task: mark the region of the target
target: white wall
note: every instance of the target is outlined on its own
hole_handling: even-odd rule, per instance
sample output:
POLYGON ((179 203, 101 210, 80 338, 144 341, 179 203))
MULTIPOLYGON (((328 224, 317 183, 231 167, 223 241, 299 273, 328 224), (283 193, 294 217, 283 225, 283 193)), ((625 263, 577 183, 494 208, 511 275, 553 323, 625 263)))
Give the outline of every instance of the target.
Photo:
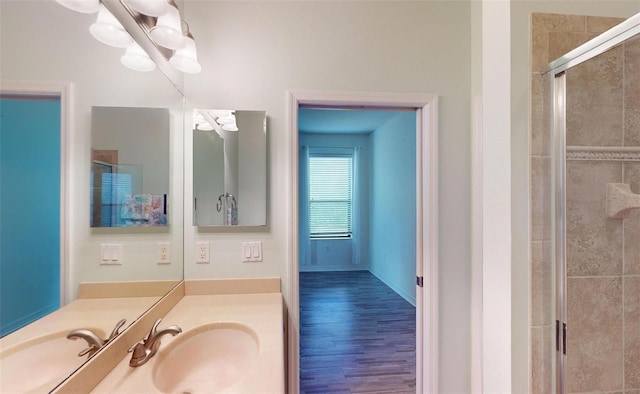
POLYGON ((134 280, 139 279, 180 279, 182 275, 182 160, 183 149, 182 122, 182 97, 160 72, 140 73, 125 68, 119 63, 123 50, 102 45, 90 35, 89 28, 97 16, 73 12, 50 0, 32 1, 15 1, 3 0, 0 4, 0 45, 2 49, 0 76, 1 80, 73 82, 72 133, 68 136, 69 158, 69 211, 66 218, 70 237, 68 255, 71 277, 68 297, 74 300, 78 281, 134 280), (91 109, 93 105, 100 106, 161 107, 170 108, 172 121, 170 162, 171 192, 172 196, 170 210, 171 227, 160 232, 137 233, 120 229, 89 229, 89 193, 91 109), (99 266, 99 243, 123 244, 123 266, 99 266), (164 266, 156 265, 157 245, 158 241, 170 241, 172 264, 164 266))
MULTIPOLYGON (((188 217, 185 228, 185 274, 186 278, 279 276, 287 283, 288 219, 286 215, 287 187, 290 174, 286 166, 288 151, 286 119, 286 90, 410 92, 439 94, 440 218, 441 227, 438 231, 440 254, 440 371, 441 393, 469 392, 470 282, 470 147, 470 6, 468 2, 258 2, 188 1, 184 5, 185 17, 197 42, 199 58, 203 70, 200 74, 184 77, 189 107, 264 109, 269 117, 270 175, 269 227, 267 232, 243 233, 234 232, 216 233, 197 232, 188 217), (264 247, 264 261, 257 264, 240 264, 240 242, 251 239, 262 240, 264 247), (212 264, 195 265, 193 245, 199 238, 212 241, 212 264)), ((186 160, 186 211, 191 212, 190 199, 189 156, 186 160)))
POLYGON ((416 305, 416 196, 416 112, 405 112, 397 115, 372 133, 372 159, 371 210, 370 271, 377 277, 413 305, 416 305))
POLYGON ((511 376, 511 246, 511 229, 510 178, 511 170, 509 154, 510 148, 510 98, 509 69, 510 49, 509 45, 510 31, 509 17, 510 5, 508 1, 483 0, 479 16, 481 25, 481 37, 477 43, 481 48, 481 57, 476 65, 481 70, 473 75, 481 78, 474 90, 478 87, 481 101, 480 119, 474 126, 478 126, 481 137, 480 175, 474 172, 474 176, 481 176, 481 190, 473 198, 482 200, 477 206, 483 210, 480 220, 482 235, 481 239, 482 337, 482 391, 489 393, 504 393, 513 392, 511 376))

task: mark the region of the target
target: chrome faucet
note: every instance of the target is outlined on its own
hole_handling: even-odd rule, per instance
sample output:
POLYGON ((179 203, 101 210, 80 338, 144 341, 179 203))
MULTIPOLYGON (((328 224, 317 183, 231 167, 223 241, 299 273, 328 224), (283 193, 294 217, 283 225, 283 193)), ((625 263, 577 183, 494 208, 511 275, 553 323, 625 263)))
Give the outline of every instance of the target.
POLYGON ((66 337, 68 339, 74 340, 81 338, 85 340, 89 346, 78 353, 78 356, 81 357, 88 354, 89 357, 96 353, 100 348, 104 346, 112 340, 119 334, 119 329, 125 324, 126 320, 122 318, 116 325, 108 338, 104 340, 99 337, 95 332, 89 329, 77 329, 68 333, 66 337))
POLYGON ((137 367, 142 365, 155 355, 161 344, 160 338, 166 334, 170 334, 174 336, 182 332, 182 329, 176 325, 170 326, 162 330, 158 331, 157 328, 162 319, 157 319, 147 336, 147 337, 137 343, 130 348, 127 352, 132 352, 132 357, 129 363, 130 367, 137 367))

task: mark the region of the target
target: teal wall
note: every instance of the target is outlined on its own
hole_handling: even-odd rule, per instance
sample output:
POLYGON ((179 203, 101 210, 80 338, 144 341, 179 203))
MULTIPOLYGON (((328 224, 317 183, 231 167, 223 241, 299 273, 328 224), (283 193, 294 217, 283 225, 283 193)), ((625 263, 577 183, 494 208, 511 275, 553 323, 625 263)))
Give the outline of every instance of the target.
POLYGON ((60 304, 60 151, 60 100, 28 100, 3 98, 0 105, 0 337, 5 335, 59 308, 60 304))
POLYGON ((416 112, 402 112, 387 122, 372 134, 372 174, 370 212, 371 229, 370 240, 370 271, 383 282, 415 306, 416 244, 416 112))

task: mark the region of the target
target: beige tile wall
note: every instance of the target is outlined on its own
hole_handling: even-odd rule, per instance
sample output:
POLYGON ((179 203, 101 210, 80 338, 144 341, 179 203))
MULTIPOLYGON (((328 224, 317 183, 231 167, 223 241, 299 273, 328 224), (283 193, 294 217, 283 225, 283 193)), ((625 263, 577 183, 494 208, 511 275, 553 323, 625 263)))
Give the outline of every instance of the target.
MULTIPOLYGON (((640 394, 640 212, 636 212, 628 219, 609 219, 604 215, 606 203, 605 188, 608 182, 630 182, 633 191, 640 192, 640 163, 571 161, 567 163, 567 291, 568 295, 567 392, 618 392, 628 394, 640 394)), ((531 193, 531 242, 532 314, 531 318, 532 358, 532 393, 548 393, 553 392, 555 347, 554 271, 551 250, 552 219, 551 204, 551 145, 549 76, 541 73, 549 62, 622 21, 617 18, 610 18, 534 13, 531 18, 531 193)), ((567 144, 577 146, 640 146, 640 38, 637 38, 567 72, 567 144)))

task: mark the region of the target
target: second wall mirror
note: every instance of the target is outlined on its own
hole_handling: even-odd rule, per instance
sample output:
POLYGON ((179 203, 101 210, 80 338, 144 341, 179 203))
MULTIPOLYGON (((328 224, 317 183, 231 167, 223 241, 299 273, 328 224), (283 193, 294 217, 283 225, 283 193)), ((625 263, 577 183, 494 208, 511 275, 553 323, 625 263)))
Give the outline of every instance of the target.
POLYGON ((168 210, 169 188, 169 152, 170 118, 169 110, 165 108, 99 107, 93 106, 92 111, 92 156, 91 179, 91 227, 145 227, 165 226, 169 224, 168 210))
POLYGON ((265 226, 267 218, 267 144, 266 111, 206 109, 195 109, 193 116, 193 170, 194 222, 195 226, 265 226))

